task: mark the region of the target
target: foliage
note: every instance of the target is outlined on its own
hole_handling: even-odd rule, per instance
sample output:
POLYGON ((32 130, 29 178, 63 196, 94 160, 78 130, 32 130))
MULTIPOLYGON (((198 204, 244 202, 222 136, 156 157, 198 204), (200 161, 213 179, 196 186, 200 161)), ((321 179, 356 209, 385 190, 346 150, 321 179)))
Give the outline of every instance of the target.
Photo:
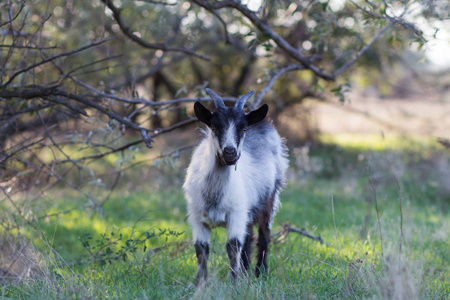
POLYGON ((100 237, 93 241, 93 237, 89 232, 80 237, 79 239, 83 246, 89 254, 89 258, 103 266, 104 266, 108 263, 110 264, 114 261, 120 260, 124 262, 128 260, 130 255, 134 255, 140 249, 144 255, 147 251, 147 241, 153 238, 164 236, 166 240, 171 236, 178 237, 184 233, 168 229, 162 229, 158 228, 158 233, 154 230, 145 232, 140 237, 130 236, 129 238, 125 238, 122 233, 117 233, 113 231, 109 233, 106 232, 100 235, 100 237))

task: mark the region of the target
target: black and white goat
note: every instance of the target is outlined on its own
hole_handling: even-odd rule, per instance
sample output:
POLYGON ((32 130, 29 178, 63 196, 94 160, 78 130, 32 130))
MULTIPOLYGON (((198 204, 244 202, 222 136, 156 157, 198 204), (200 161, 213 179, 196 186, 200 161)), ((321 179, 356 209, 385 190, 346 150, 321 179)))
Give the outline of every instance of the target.
POLYGON ((230 262, 232 280, 236 279, 241 267, 248 269, 250 261, 253 226, 258 224, 258 251, 256 269, 256 276, 268 268, 266 261, 272 221, 279 205, 279 194, 283 185, 285 172, 288 167, 287 149, 276 130, 266 118, 268 108, 267 103, 246 115, 243 109, 244 104, 255 92, 250 92, 238 99, 234 108, 227 108, 221 98, 210 89, 205 89, 214 101, 216 109, 212 112, 197 101, 194 106, 195 114, 199 120, 207 125, 204 138, 195 150, 191 160, 183 187, 187 201, 188 219, 193 231, 193 238, 197 259, 197 284, 206 281, 211 227, 226 226, 228 236, 226 247, 230 262))

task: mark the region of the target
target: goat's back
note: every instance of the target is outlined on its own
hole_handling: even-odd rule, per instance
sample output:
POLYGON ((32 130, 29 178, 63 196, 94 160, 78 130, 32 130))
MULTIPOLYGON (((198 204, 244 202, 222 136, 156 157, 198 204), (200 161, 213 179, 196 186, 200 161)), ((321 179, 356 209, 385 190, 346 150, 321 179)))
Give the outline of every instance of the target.
POLYGON ((249 154, 252 158, 252 164, 262 164, 261 169, 264 169, 263 164, 273 161, 277 167, 277 175, 283 176, 288 166, 287 153, 287 149, 282 138, 280 136, 270 121, 265 120, 248 128, 246 136, 244 141, 243 150, 249 154))

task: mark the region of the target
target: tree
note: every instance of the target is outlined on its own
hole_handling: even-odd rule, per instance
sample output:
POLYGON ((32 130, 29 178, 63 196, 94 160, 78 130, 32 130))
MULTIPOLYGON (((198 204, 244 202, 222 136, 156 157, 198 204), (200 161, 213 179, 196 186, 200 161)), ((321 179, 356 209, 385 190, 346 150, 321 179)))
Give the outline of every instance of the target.
MULTIPOLYGON (((444 20, 450 4, 439 1, 388 1, 384 0, 314 1, 250 1, 251 7, 238 0, 209 1, 205 0, 179 1, 137 1, 117 0, 75 1, 8 0, 1 4, 0 41, 1 68, 0 81, 0 161, 1 179, 0 188, 4 196, 26 221, 31 221, 13 196, 38 185, 40 193, 58 184, 71 187, 86 197, 93 206, 100 209, 105 200, 95 199, 86 189, 90 162, 120 152, 124 158, 131 157, 136 145, 143 143, 150 148, 158 136, 195 122, 189 107, 196 100, 209 101, 203 89, 208 86, 222 92, 226 101, 234 101, 236 97, 252 88, 258 91, 250 108, 258 107, 268 93, 277 115, 308 97, 323 98, 331 92, 343 100, 347 85, 348 71, 357 69, 379 70, 385 61, 392 61, 413 42, 423 46, 427 38, 415 24, 415 19, 444 20), (69 173, 79 174, 69 177, 69 173)), ((113 188, 125 168, 120 168, 111 183, 113 188)))

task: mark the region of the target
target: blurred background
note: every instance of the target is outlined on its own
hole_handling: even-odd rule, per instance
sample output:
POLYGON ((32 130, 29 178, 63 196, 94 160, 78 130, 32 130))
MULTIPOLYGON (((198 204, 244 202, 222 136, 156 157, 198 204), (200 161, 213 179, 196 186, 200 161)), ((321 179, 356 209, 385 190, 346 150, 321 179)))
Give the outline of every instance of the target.
MULTIPOLYGON (((434 287, 442 297, 448 294, 448 268, 437 267, 449 260, 444 239, 449 229, 442 229, 443 224, 449 224, 450 180, 450 2, 435 0, 317 0, 304 1, 254 0, 245 1, 107 0, 82 1, 66 0, 7 0, 0 3, 0 237, 0 282, 20 281, 25 279, 60 276, 67 280, 67 265, 80 267, 83 273, 100 263, 102 267, 132 256, 133 250, 144 247, 143 256, 135 259, 145 265, 159 246, 180 259, 188 252, 189 231, 185 221, 185 208, 181 187, 191 151, 201 137, 193 111, 193 103, 199 100, 211 105, 204 88, 214 89, 230 106, 239 95, 255 89, 256 93, 246 106, 248 111, 267 102, 270 117, 289 147, 291 164, 284 200, 287 211, 281 211, 276 223, 287 222, 333 240, 335 226, 316 213, 330 208, 329 197, 342 198, 347 210, 335 213, 339 224, 349 229, 342 238, 353 237, 371 249, 375 260, 383 260, 383 242, 372 237, 385 235, 385 246, 394 244, 402 250, 404 235, 416 242, 418 232, 428 233, 439 246, 429 254, 442 260, 422 263, 431 278, 413 295, 419 298, 434 287), (402 204, 411 209, 410 231, 401 229, 401 239, 389 237, 391 220, 403 221, 402 204), (384 198, 386 224, 380 221, 377 198, 384 198), (131 239, 135 232, 142 232, 140 238, 131 239), (437 275, 445 279, 436 285, 437 275)), ((11 295, 37 295, 44 290, 51 295, 57 291, 53 281, 42 288, 5 286, 11 295)), ((73 293, 95 298, 82 284, 70 282, 80 290, 59 286, 65 296, 73 293)), ((348 259, 356 259, 351 243, 341 242, 348 259)), ((358 281, 357 296, 366 297, 371 289, 358 281)), ((423 253, 430 241, 422 240, 410 253, 423 253)), ((351 270, 346 268, 340 285, 348 287, 351 270)), ((354 296, 337 289, 342 298, 354 296)), ((195 264, 193 260, 185 266, 190 272, 195 264)), ((403 293, 411 281, 403 280, 403 293)))

